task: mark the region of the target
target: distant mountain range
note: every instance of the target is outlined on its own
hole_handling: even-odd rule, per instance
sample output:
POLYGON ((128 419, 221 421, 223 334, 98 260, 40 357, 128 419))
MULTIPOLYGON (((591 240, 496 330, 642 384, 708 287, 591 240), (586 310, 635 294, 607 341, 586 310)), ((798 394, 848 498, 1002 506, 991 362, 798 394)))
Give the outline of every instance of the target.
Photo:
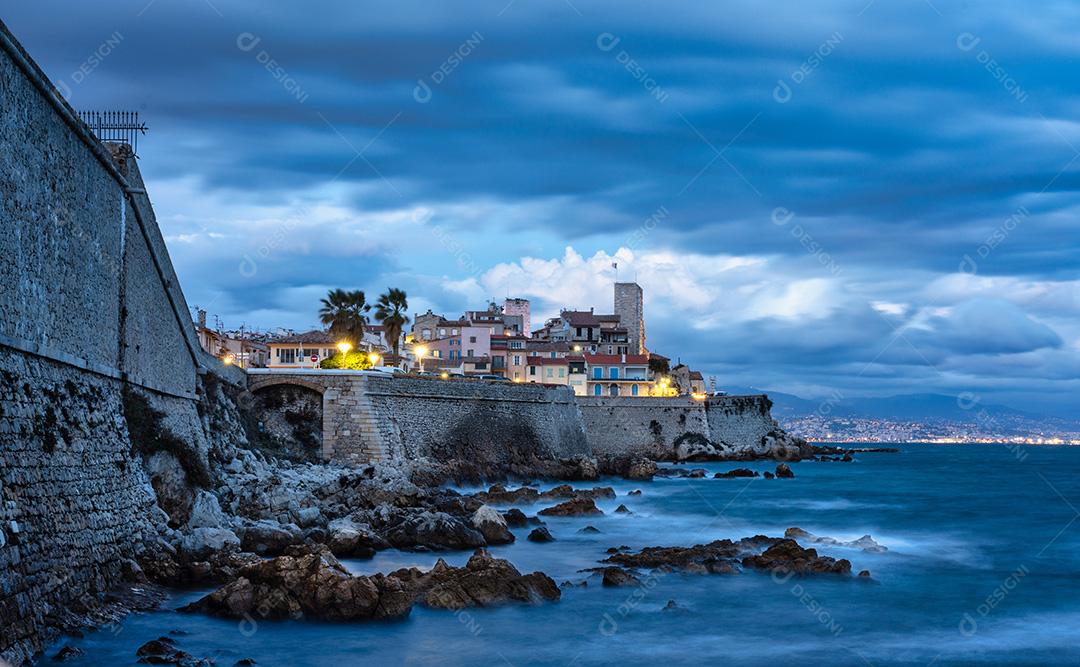
POLYGON ((972 405, 970 401, 964 401, 953 395, 926 393, 899 395, 887 397, 840 397, 820 399, 805 399, 795 395, 758 388, 742 387, 732 387, 727 390, 731 393, 767 393, 774 403, 773 414, 777 419, 791 418, 817 414, 830 417, 852 417, 872 419, 906 420, 913 421, 944 420, 956 422, 974 422, 983 409, 993 419, 1023 419, 1039 421, 1059 421, 1060 417, 1023 411, 1003 405, 978 402, 972 405))

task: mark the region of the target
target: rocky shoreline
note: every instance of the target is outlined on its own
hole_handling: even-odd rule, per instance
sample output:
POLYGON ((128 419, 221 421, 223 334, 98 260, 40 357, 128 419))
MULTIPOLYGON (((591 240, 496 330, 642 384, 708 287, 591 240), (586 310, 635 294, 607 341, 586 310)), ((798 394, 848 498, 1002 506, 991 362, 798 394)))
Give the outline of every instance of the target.
MULTIPOLYGON (((518 452, 503 460, 425 460, 354 467, 276 459, 247 444, 245 416, 225 384, 208 382, 200 411, 209 448, 205 455, 205 484, 194 483, 187 471, 193 464, 157 454, 144 462, 157 501, 147 518, 153 536, 124 567, 126 584, 84 613, 58 617, 53 634, 73 634, 80 627, 115 622, 126 613, 157 608, 167 589, 216 586, 217 590, 183 609, 188 613, 275 619, 305 618, 338 621, 392 620, 407 617, 414 606, 454 610, 474 606, 551 603, 560 600, 559 586, 544 572, 520 573, 512 563, 490 556, 486 548, 515 541, 511 528, 529 528, 528 540, 539 543, 559 541, 543 520, 548 517, 578 517, 588 533, 587 518, 604 514, 595 502, 615 499, 612 487, 574 488, 565 482, 597 482, 606 476, 646 482, 656 477, 705 478, 704 470, 687 466, 659 467, 656 461, 639 457, 582 458, 549 460, 518 452), (386 548, 417 552, 473 551, 465 566, 453 568, 440 559, 428 572, 414 567, 368 576, 352 575, 338 558, 370 558, 386 548), (463 495, 448 484, 496 482, 484 491, 463 495)), ((789 537, 754 537, 731 543, 668 548, 668 563, 655 558, 656 552, 597 554, 603 585, 633 585, 643 568, 662 567, 688 572, 774 571, 785 566, 800 574, 850 574, 850 563, 821 557, 789 537)), ((794 477, 788 462, 820 455, 803 441, 778 431, 759 455, 698 442, 671 453, 673 462, 781 460, 768 478, 794 477)), ((158 664, 200 664, 162 637, 141 657, 158 664)), ((734 469, 716 478, 755 476, 753 471, 734 469)))

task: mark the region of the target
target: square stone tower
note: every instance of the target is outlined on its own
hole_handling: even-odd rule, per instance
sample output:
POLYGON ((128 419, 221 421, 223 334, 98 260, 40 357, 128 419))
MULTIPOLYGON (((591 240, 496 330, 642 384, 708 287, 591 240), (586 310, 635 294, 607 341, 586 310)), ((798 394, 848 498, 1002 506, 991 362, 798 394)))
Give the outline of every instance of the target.
POLYGON ((531 309, 529 300, 522 298, 508 298, 505 299, 503 311, 506 315, 515 316, 520 316, 522 319, 522 332, 524 336, 531 337, 531 309))
POLYGON ((620 317, 620 324, 628 330, 628 346, 631 354, 644 354, 646 350, 645 343, 645 329, 643 311, 643 289, 635 282, 615 282, 614 287, 614 313, 620 317))

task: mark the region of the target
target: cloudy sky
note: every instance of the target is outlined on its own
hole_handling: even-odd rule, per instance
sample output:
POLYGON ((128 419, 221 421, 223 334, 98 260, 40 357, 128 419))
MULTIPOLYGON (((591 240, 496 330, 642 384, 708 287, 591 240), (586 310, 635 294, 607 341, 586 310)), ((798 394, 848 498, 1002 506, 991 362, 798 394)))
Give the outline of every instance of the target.
POLYGON ((140 164, 189 303, 204 307, 229 326, 306 328, 327 288, 407 289, 413 311, 457 312, 509 294, 533 300, 535 322, 565 306, 610 309, 614 261, 621 279, 637 279, 645 289, 648 345, 716 376, 720 385, 751 385, 813 397, 966 392, 1032 409, 1075 412, 1080 374, 1078 178, 1080 174, 1080 7, 1068 2, 954 2, 927 0, 649 2, 567 0, 267 2, 263 0, 40 0, 5 6, 2 18, 77 108, 138 109, 153 129, 140 145, 140 164))

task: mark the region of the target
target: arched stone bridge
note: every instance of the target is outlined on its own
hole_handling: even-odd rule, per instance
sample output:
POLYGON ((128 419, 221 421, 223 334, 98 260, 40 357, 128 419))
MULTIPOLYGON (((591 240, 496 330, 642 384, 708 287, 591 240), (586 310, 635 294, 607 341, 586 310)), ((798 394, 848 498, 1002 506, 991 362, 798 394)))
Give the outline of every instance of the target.
POLYGON ((304 369, 285 371, 253 369, 248 371, 248 390, 255 395, 271 387, 286 385, 304 388, 321 396, 321 440, 322 446, 321 455, 324 460, 346 463, 359 463, 384 460, 388 454, 385 441, 377 426, 377 418, 372 404, 367 395, 370 376, 346 371, 319 371, 304 369))

